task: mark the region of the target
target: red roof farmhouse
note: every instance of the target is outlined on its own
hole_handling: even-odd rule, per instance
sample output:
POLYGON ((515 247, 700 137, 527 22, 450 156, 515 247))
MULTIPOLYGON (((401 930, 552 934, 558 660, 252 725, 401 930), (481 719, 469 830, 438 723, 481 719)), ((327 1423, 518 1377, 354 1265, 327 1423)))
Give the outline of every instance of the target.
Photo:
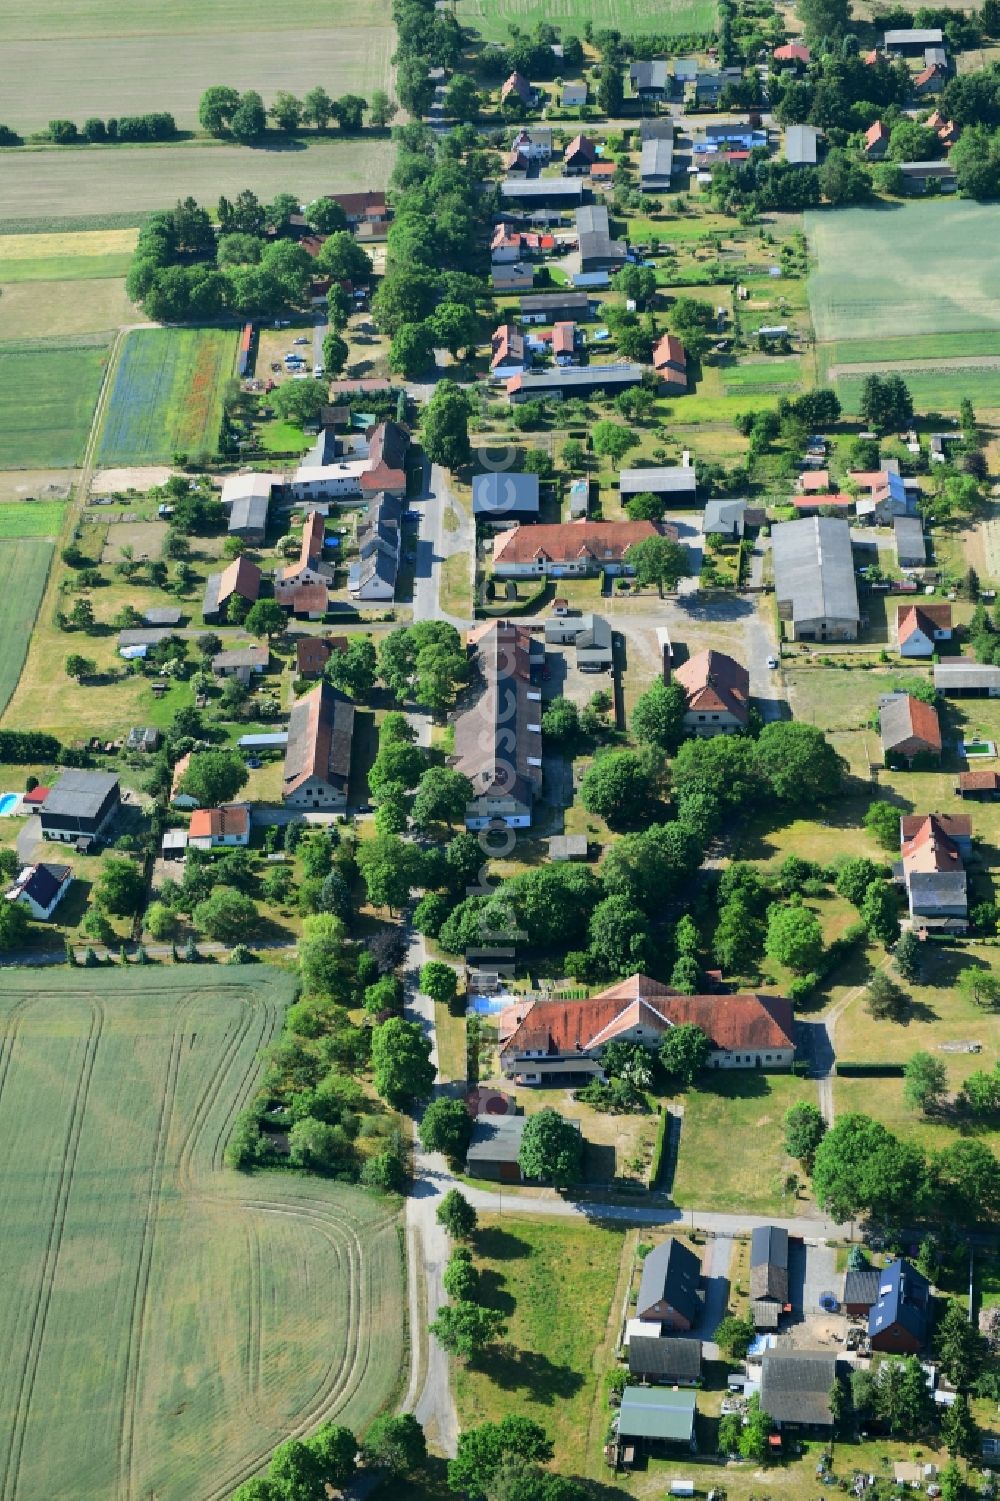
POLYGON ((681 995, 647 976, 636 975, 585 1001, 537 1001, 519 1005, 513 1017, 499 1016, 501 1072, 524 1083, 538 1083, 557 1076, 603 1076, 600 1060, 603 1047, 613 1040, 634 1041, 654 1050, 669 1028, 690 1022, 700 1027, 711 1040, 708 1068, 745 1068, 776 1069, 792 1067, 795 1049, 792 1005, 786 998, 751 994, 681 995))
POLYGON ((581 576, 603 572, 615 574, 629 571, 626 554, 631 546, 657 535, 678 536, 675 528, 646 521, 594 521, 582 520, 568 523, 520 525, 501 535, 494 546, 494 572, 501 577, 534 576, 581 576))

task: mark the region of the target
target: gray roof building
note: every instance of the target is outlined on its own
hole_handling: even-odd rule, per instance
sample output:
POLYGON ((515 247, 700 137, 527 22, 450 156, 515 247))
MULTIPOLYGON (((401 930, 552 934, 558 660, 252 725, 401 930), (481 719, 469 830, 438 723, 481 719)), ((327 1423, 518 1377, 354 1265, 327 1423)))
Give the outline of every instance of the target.
POLYGON ((601 269, 624 262, 626 258, 626 247, 624 242, 611 239, 608 210, 604 204, 582 206, 577 210, 576 221, 581 267, 583 271, 601 269))
POLYGON ((154 646, 169 638, 173 633, 169 628, 128 628, 119 632, 117 643, 119 649, 138 646, 143 647, 154 646))
POLYGON ((884 34, 884 44, 886 48, 912 47, 920 50, 929 46, 940 46, 943 41, 943 31, 939 28, 906 28, 887 30, 884 34))
POLYGON ((589 851, 589 843, 586 835, 558 835, 549 837, 547 842, 550 860, 557 861, 579 859, 586 859, 589 851))
POLYGON ((642 383, 645 371, 642 365, 629 362, 621 362, 608 365, 590 365, 583 367, 558 367, 537 371, 531 370, 512 377, 507 384, 508 395, 514 400, 561 393, 573 395, 598 390, 618 391, 642 383))
POLYGON ((479 1116, 474 1126, 466 1158, 466 1167, 470 1176, 520 1182, 522 1176, 518 1161, 522 1137, 527 1118, 523 1115, 479 1116))
POLYGON ((588 88, 586 83, 568 83, 563 86, 561 98, 561 107, 565 108, 576 107, 587 104, 588 88))
POLYGON ((970 693, 991 697, 1000 696, 1000 666, 980 664, 966 660, 938 664, 934 668, 934 685, 936 690, 943 693, 970 693))
POLYGON ((662 93, 671 86, 671 76, 668 61, 660 59, 633 62, 630 66, 630 81, 634 93, 662 93))
POLYGON ((553 322, 562 320, 583 321, 590 317, 590 299, 585 291, 575 292, 567 289, 546 294, 532 294, 520 298, 519 311, 522 318, 553 322))
POLYGON ((917 517, 897 516, 892 520, 899 567, 923 567, 926 562, 926 544, 921 520, 917 517))
POLYGON ((645 117, 640 121, 640 141, 644 143, 649 139, 667 138, 673 141, 674 135, 674 124, 672 116, 668 115, 645 117))
POLYGON ((539 513, 539 478, 536 473, 504 471, 484 473, 474 476, 472 483, 473 512, 475 516, 496 520, 537 517, 539 513))
POLYGON ((706 502, 703 518, 703 531, 706 536, 717 535, 740 537, 744 536, 746 503, 742 500, 721 500, 717 499, 706 502))
POLYGON ((619 487, 622 501, 647 491, 657 495, 679 500, 694 500, 696 492, 696 469, 692 466, 667 466, 663 467, 622 470, 619 476, 619 487))
POLYGON ((753 1228, 751 1242, 750 1297, 755 1300, 767 1300, 783 1304, 788 1301, 789 1287, 788 1264, 788 1233, 786 1229, 771 1225, 764 1225, 753 1228))
POLYGON ((659 136, 645 139, 641 145, 639 174, 641 186, 645 188, 669 187, 673 168, 673 137, 659 136))
POLYGON ((212 670, 217 675, 241 671, 264 672, 269 664, 269 650, 266 646, 254 645, 220 651, 212 659, 212 670))
POLYGON ((268 497, 252 495, 239 498, 233 502, 229 518, 228 533, 238 535, 262 535, 266 532, 269 504, 268 497))
POLYGON ((523 202, 528 203, 564 205, 578 205, 584 203, 585 193, 584 179, 560 176, 517 179, 507 178, 500 183, 501 202, 508 203, 523 202))
POLYGON ((832 1427, 833 1421, 830 1405, 830 1393, 836 1373, 836 1355, 831 1352, 804 1350, 772 1350, 765 1353, 762 1361, 761 1406, 778 1426, 791 1425, 826 1428, 832 1427))
POLYGON ((701 1311, 699 1292, 701 1265, 695 1253, 678 1240, 671 1237, 662 1242, 646 1255, 643 1265, 635 1312, 639 1318, 668 1323, 672 1314, 679 1325, 689 1328, 697 1321, 701 1311))
POLYGON ((146 625, 154 627, 168 627, 178 625, 182 618, 180 609, 176 607, 153 607, 144 612, 143 618, 146 625))
POLYGON ((785 134, 785 158, 790 164, 815 165, 817 161, 817 145, 820 132, 813 126, 799 124, 787 126, 785 134))
POLYGON ((772 529, 772 550, 776 597, 780 619, 788 625, 791 639, 855 639, 861 626, 849 525, 846 520, 816 516, 777 524, 772 529))
POLYGON ((860 1269, 848 1270, 845 1276, 843 1303, 849 1310, 866 1309, 871 1308, 878 1300, 881 1277, 881 1270, 873 1267, 865 1267, 860 1269))
POLYGON ((94 817, 100 810, 105 800, 118 786, 118 777, 106 772, 70 769, 65 771, 49 793, 43 806, 45 814, 53 816, 71 815, 82 818, 94 817))
POLYGON ((641 1380, 668 1383, 692 1384, 701 1379, 702 1355, 701 1341, 697 1339, 659 1336, 651 1337, 633 1335, 628 1344, 628 1362, 630 1375, 641 1380))
POLYGON ((498 620, 477 628, 470 636, 469 648, 473 667, 472 679, 455 719, 454 764, 472 783, 473 799, 467 806, 466 821, 469 828, 486 827, 494 817, 522 820, 517 826, 527 826, 535 797, 542 786, 541 692, 533 684, 533 672, 544 660, 544 644, 516 622, 498 620))

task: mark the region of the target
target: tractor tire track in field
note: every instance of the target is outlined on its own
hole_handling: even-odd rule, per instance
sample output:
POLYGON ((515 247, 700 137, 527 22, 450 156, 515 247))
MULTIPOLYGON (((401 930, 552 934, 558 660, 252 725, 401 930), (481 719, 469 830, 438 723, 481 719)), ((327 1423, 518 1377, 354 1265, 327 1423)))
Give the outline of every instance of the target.
POLYGON ((130 1501, 134 1484, 134 1443, 140 1366, 149 1295, 151 1269, 170 1129, 176 1097, 181 1054, 185 1033, 174 1031, 158 1120, 145 1214, 143 1222, 128 1329, 121 1425, 119 1440, 119 1494, 123 1501, 130 1501))
POLYGON ((23 1016, 24 1010, 35 1001, 35 997, 25 997, 14 1005, 7 1013, 9 1025, 5 1028, 0 1044, 0 1099, 1 1099, 23 1016))
POLYGON ((257 1411, 261 1385, 262 1361, 262 1314, 263 1282, 261 1253, 259 1237, 252 1218, 247 1216, 245 1225, 248 1259, 248 1283, 247 1332, 245 1352, 245 1364, 248 1403, 253 1411, 257 1411))
MULTIPOLYGON (((347 1330, 361 1331, 368 1328, 365 1259, 359 1235, 341 1219, 335 1219, 333 1210, 310 1204, 307 1210, 266 1200, 244 1201, 243 1208, 309 1223, 340 1253, 346 1239, 350 1274, 347 1278, 347 1330)), ((336 1415, 355 1393, 367 1367, 371 1340, 366 1337, 363 1365, 361 1354, 362 1339, 355 1337, 351 1350, 347 1347, 329 1362, 312 1395, 305 1400, 312 1404, 301 1411, 296 1422, 285 1434, 285 1439, 302 1438, 320 1424, 336 1415)), ((256 1455, 250 1456, 219 1479, 201 1501, 224 1501, 238 1485, 260 1471, 274 1447, 269 1442, 256 1455)), ((367 1233, 370 1239, 375 1229, 374 1225, 367 1233)))
POLYGON ((4 1501, 12 1501, 17 1492, 27 1424, 66 1220, 69 1199, 96 1056, 105 1020, 103 1002, 91 995, 89 1002, 91 1013, 90 1027, 84 1047, 84 1054, 74 1094, 58 1178, 56 1198, 30 1323, 25 1362, 21 1372, 11 1431, 11 1441, 0 1480, 0 1495, 4 1501))

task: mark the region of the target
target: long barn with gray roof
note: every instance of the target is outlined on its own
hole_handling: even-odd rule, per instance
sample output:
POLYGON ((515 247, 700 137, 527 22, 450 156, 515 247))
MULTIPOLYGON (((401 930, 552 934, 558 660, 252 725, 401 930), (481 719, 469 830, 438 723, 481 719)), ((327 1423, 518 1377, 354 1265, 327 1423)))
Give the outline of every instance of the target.
POLYGON ((861 626, 849 524, 842 519, 816 516, 778 524, 772 529, 772 551, 775 587, 779 617, 784 624, 786 637, 791 640, 856 640, 861 626))

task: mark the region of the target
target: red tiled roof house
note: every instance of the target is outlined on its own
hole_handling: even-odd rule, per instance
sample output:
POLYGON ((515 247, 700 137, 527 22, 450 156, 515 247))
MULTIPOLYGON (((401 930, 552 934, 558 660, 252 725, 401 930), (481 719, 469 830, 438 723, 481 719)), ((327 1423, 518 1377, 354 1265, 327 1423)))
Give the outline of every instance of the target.
POLYGON ((674 680, 684 689, 688 705, 684 719, 685 727, 692 733, 701 737, 736 733, 746 728, 749 708, 749 673, 744 666, 726 654, 707 649, 695 655, 675 671, 674 680))
POLYGON ((792 1003, 781 997, 753 995, 679 995, 664 984, 642 975, 637 975, 585 1001, 536 1001, 521 1008, 513 1026, 504 1026, 504 1013, 500 1015, 501 1072, 523 1083, 538 1083, 569 1077, 603 1077, 600 1054, 610 1041, 634 1041, 654 1051, 669 1028, 689 1022, 699 1026, 711 1040, 708 1069, 735 1068, 774 1070, 791 1068, 795 1053, 792 1003))

